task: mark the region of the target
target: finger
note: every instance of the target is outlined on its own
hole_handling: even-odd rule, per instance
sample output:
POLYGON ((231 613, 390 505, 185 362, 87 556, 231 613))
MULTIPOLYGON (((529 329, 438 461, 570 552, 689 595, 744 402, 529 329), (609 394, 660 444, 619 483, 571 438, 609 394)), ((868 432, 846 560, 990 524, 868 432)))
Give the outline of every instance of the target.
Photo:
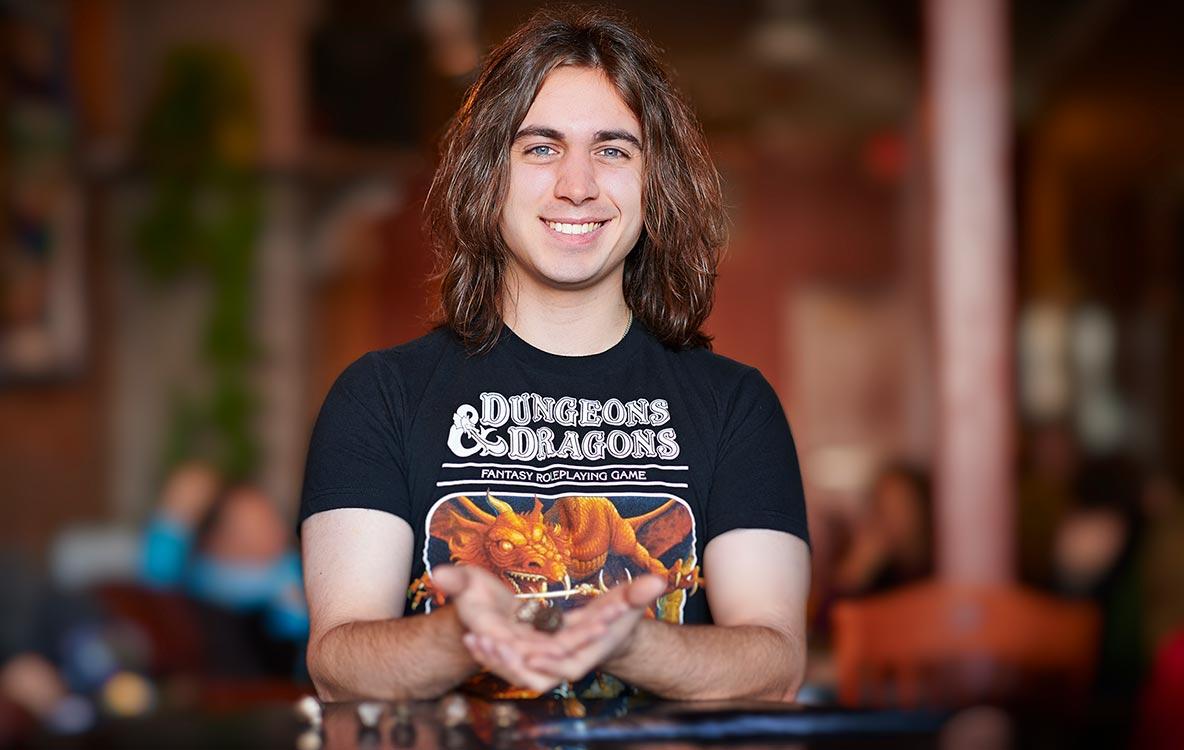
POLYGON ((526 684, 522 681, 529 678, 521 674, 521 658, 514 655, 513 650, 504 647, 495 639, 488 636, 470 633, 462 638, 470 651, 483 667, 519 684, 526 684))
POLYGON ((625 590, 628 584, 622 584, 611 588, 606 592, 577 608, 565 613, 565 625, 579 625, 585 622, 600 622, 608 625, 630 608, 625 599, 625 590))
POLYGON ((624 593, 625 601, 630 607, 643 609, 653 604, 656 599, 664 594, 666 589, 666 583, 661 577, 654 575, 646 575, 633 580, 628 586, 624 593))
POLYGON ((618 584, 577 611, 584 617, 595 617, 610 620, 619 615, 624 608, 643 609, 653 604, 656 599, 666 593, 666 581, 660 576, 648 574, 624 583, 618 584))
POLYGON ((474 640, 489 660, 493 664, 516 671, 525 665, 525 655, 528 647, 519 641, 500 639, 494 635, 473 633, 474 640))
POLYGON ((472 633, 466 633, 462 638, 462 642, 471 656, 478 664, 487 669, 492 667, 493 663, 493 658, 483 647, 478 637, 472 633))
POLYGON ((433 567, 431 574, 431 579, 437 589, 449 595, 459 594, 467 588, 469 584, 470 571, 458 566, 450 565, 442 565, 433 567))
POLYGON ((470 631, 501 641, 519 644, 525 647, 545 647, 551 640, 551 635, 534 629, 531 625, 514 621, 498 612, 485 611, 480 613, 471 619, 470 631))
POLYGON ((533 655, 526 660, 524 667, 531 671, 557 680, 573 682, 582 678, 594 669, 596 665, 587 657, 581 657, 555 658, 543 655, 533 655))
POLYGON ((496 655, 500 669, 498 673, 513 684, 527 687, 538 692, 547 692, 557 685, 560 680, 550 675, 541 673, 528 667, 522 654, 509 644, 494 641, 489 644, 491 651, 496 655))
POLYGON ((521 648, 525 642, 515 641, 513 633, 506 641, 488 632, 469 632, 462 636, 462 642, 476 662, 487 670, 518 686, 524 687, 537 692, 544 693, 555 687, 560 680, 530 669, 525 665, 525 661, 521 648))
POLYGON ((549 655, 556 658, 562 658, 568 656, 585 648, 605 637, 609 630, 609 624, 596 621, 587 621, 565 627, 537 646, 527 649, 528 653, 549 655))
POLYGON ((437 588, 449 594, 456 594, 468 591, 481 591, 503 601, 511 601, 512 597, 509 591, 497 578, 487 571, 477 566, 463 566, 447 564, 434 567, 429 575, 437 588))
POLYGON ((621 594, 609 599, 603 598, 565 614, 564 628, 575 627, 597 624, 605 626, 609 626, 630 609, 621 594))
POLYGON ((519 670, 525 668, 525 661, 521 652, 513 646, 503 641, 494 641, 490 638, 489 645, 490 649, 496 654, 501 663, 514 670, 519 670))

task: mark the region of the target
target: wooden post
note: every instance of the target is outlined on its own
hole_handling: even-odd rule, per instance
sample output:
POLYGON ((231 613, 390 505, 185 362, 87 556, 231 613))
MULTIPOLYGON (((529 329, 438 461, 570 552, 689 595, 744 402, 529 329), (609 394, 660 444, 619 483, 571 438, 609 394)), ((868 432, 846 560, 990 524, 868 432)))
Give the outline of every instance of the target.
POLYGON ((929 0, 927 7, 927 58, 932 116, 936 342, 938 374, 936 492, 938 572, 945 579, 965 583, 1004 583, 1012 579, 1014 530, 1012 339, 1011 222, 1007 8, 1005 0, 929 0))

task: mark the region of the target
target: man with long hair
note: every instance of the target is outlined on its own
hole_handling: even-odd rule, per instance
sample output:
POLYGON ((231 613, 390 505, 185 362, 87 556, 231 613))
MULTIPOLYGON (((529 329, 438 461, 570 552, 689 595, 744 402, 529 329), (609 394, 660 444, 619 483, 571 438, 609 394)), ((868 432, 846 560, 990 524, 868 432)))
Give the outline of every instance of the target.
POLYGON ((572 11, 538 14, 492 51, 445 136, 427 208, 429 229, 440 260, 441 326, 423 338, 361 358, 342 374, 325 401, 310 444, 301 515, 307 593, 312 621, 308 665, 321 697, 432 698, 462 683, 500 695, 535 695, 557 689, 587 696, 616 694, 627 685, 671 698, 794 697, 805 667, 804 611, 810 573, 804 500, 792 437, 775 393, 756 370, 711 353, 701 326, 709 313, 725 224, 720 184, 698 124, 651 45, 614 15, 572 11))

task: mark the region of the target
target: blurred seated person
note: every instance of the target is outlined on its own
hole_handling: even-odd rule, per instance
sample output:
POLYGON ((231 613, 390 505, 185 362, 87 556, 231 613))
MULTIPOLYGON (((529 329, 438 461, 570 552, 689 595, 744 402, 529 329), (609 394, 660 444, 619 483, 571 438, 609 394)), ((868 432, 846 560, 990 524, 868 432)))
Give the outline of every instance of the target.
POLYGON ((62 645, 68 638, 70 631, 91 618, 92 612, 74 612, 51 587, 31 560, 18 549, 0 546, 0 569, 5 572, 0 578, 0 748, 15 745, 22 732, 30 730, 31 726, 20 726, 28 716, 43 722, 50 719, 56 707, 71 688, 55 662, 62 662, 64 655, 62 645), (6 708, 19 707, 27 716, 15 716, 6 708))
POLYGON ((20 549, 0 547, 0 637, 0 747, 20 746, 37 724, 49 728, 51 732, 76 732, 86 728, 94 719, 93 703, 104 700, 112 679, 122 674, 144 672, 148 666, 140 631, 112 615, 88 590, 62 588, 44 574, 42 567, 20 549))
POLYGON ((1056 564, 1053 558, 1054 538, 1065 517, 1076 504, 1075 482, 1082 462, 1081 450, 1072 427, 1059 419, 1031 425, 1024 435, 1018 491, 1017 517, 1019 568, 1020 581, 1046 589, 1055 586, 1056 564))
POLYGON ((859 596, 876 594, 931 577, 933 570, 933 542, 930 479, 923 469, 904 464, 894 464, 884 469, 873 482, 871 498, 861 517, 857 519, 845 554, 841 556, 834 576, 834 590, 840 596, 859 596))
POLYGON ((1106 694, 1128 698, 1136 688, 1145 664, 1143 613, 1138 561, 1143 533, 1142 507, 1143 482, 1140 472, 1130 461, 1120 457, 1090 459, 1082 467, 1074 484, 1075 504, 1067 513, 1057 529, 1053 548, 1054 580, 1060 592, 1094 600, 1101 609, 1103 621, 1098 670, 1098 685, 1106 694))
POLYGON ((211 674, 240 677, 289 676, 301 673, 303 647, 308 635, 308 614, 304 597, 299 556, 289 544, 289 528, 269 498, 257 488, 247 484, 224 484, 215 470, 196 462, 179 467, 167 480, 159 506, 149 522, 144 537, 141 579, 152 588, 181 590, 197 602, 203 632, 209 634, 208 655, 211 674))
POLYGON ((1139 562, 1145 617, 1145 649, 1148 654, 1156 653, 1171 637, 1184 644, 1184 621, 1184 493, 1175 477, 1162 470, 1154 473, 1148 478, 1142 497, 1142 509, 1145 520, 1139 562))

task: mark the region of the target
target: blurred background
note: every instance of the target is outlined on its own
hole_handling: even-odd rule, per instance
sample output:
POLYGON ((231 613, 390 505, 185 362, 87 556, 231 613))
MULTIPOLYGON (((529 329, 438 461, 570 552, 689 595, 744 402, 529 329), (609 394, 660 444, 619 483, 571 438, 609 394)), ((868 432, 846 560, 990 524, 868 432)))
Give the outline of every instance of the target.
MULTIPOLYGON (((239 696, 262 677, 300 684, 300 659, 287 655, 239 674, 215 673, 180 633, 195 601, 256 619, 221 623, 248 651, 253 638, 299 644, 299 627, 274 624, 294 593, 284 588, 307 435, 333 378, 360 353, 414 338, 430 328, 432 262, 419 217, 437 140, 486 51, 541 4, 522 0, 255 0, 2 0, 0 175, 0 552, 4 566, 0 684, 16 708, 66 729, 87 725, 85 705, 65 698, 98 695, 98 710, 138 712, 176 695, 239 696), (257 588, 220 594, 222 581, 250 569, 257 588), (179 674, 190 692, 161 692, 179 674)), ((811 686, 834 697, 835 603, 880 594, 943 572, 940 476, 943 350, 934 343, 946 304, 934 290, 941 137, 931 83, 946 59, 934 53, 933 35, 953 33, 917 0, 687 0, 623 5, 662 48, 702 121, 725 183, 733 230, 708 328, 718 352, 759 367, 778 392, 795 431, 806 484, 814 551, 811 686)), ((979 395, 1006 413, 1005 461, 992 465, 1006 527, 995 541, 1009 587, 1091 606, 1101 620, 1083 677, 1128 724, 1151 709, 1157 650, 1184 627, 1184 318, 1184 60, 1179 51, 1180 5, 1129 0, 1050 0, 1012 4, 991 44, 1002 62, 994 78, 969 78, 955 86, 969 97, 997 97, 1005 133, 1001 179, 981 189, 1003 199, 1001 269, 989 309, 1004 323, 1007 374, 979 395)), ((200 617, 204 651, 230 649, 200 617)))

